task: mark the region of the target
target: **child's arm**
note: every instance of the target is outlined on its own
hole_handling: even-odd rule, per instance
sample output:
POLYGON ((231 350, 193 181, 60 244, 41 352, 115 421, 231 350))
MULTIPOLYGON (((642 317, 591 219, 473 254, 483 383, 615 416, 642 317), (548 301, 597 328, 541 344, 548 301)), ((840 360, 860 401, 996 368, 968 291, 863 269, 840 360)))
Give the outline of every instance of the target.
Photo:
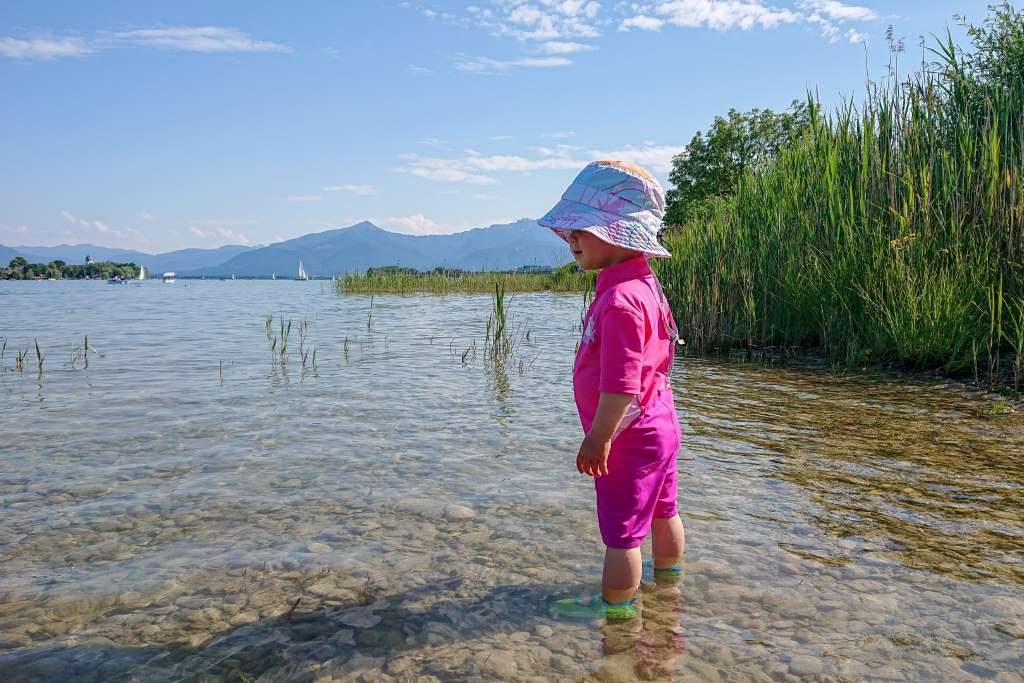
POLYGON ((591 428, 584 438, 577 456, 577 468, 579 472, 595 477, 608 474, 607 463, 612 437, 625 415, 635 395, 622 393, 600 392, 599 405, 591 428))

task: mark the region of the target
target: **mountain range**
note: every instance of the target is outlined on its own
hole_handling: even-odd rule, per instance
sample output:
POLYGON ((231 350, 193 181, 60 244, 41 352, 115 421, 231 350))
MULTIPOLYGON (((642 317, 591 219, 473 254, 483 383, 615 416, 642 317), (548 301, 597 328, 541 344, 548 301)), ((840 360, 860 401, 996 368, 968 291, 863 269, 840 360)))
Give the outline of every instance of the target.
POLYGON ((184 249, 158 254, 108 248, 94 245, 63 245, 48 247, 17 246, 13 247, 0 246, 0 264, 5 265, 16 255, 36 264, 60 260, 69 263, 82 263, 88 254, 95 261, 133 262, 146 267, 152 276, 171 270, 182 276, 247 276, 294 275, 301 259, 307 274, 322 276, 363 271, 371 267, 397 265, 426 271, 440 266, 472 270, 508 270, 524 266, 558 266, 570 259, 565 243, 549 230, 540 228, 534 220, 522 219, 513 223, 499 224, 448 235, 411 235, 389 232, 365 221, 351 226, 310 234, 265 246, 228 245, 215 249, 184 249))

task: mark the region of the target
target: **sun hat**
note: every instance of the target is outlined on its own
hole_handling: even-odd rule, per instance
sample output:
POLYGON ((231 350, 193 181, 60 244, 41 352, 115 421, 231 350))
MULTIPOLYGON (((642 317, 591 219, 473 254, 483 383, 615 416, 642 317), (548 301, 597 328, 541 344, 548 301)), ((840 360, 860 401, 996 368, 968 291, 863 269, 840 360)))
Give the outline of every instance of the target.
POLYGON ((561 200, 539 220, 537 224, 551 229, 568 242, 569 231, 582 230, 590 233, 607 243, 662 258, 670 258, 670 253, 656 240, 666 211, 662 187, 653 176, 639 166, 626 162, 611 160, 601 160, 588 164, 578 175, 563 194, 561 200))

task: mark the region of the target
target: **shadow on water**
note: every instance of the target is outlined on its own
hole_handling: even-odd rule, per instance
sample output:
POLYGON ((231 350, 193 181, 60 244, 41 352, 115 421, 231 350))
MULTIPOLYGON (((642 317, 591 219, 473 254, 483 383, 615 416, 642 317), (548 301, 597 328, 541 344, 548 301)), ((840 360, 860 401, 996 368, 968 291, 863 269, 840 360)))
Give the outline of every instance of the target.
MULTIPOLYGON (((304 611, 301 598, 283 615, 209 635, 208 641, 193 645, 175 643, 122 646, 112 641, 29 648, 0 655, 0 679, 11 683, 113 681, 249 681, 376 680, 384 671, 399 678, 406 674, 428 674, 438 680, 464 680, 470 665, 484 678, 503 679, 532 670, 582 680, 661 680, 675 670, 677 657, 687 651, 681 633, 682 593, 678 586, 645 585, 647 605, 640 620, 601 626, 601 662, 580 661, 548 648, 550 635, 566 626, 548 617, 548 606, 554 597, 565 594, 566 586, 525 585, 495 587, 482 595, 466 598, 460 590, 464 581, 453 574, 447 579, 391 595, 377 595, 369 585, 358 603, 304 611), (501 651, 482 643, 498 634, 506 635, 509 650, 501 651), (431 608, 416 607, 428 600, 431 608)), ((577 586, 578 591, 592 590, 592 586, 577 586)))

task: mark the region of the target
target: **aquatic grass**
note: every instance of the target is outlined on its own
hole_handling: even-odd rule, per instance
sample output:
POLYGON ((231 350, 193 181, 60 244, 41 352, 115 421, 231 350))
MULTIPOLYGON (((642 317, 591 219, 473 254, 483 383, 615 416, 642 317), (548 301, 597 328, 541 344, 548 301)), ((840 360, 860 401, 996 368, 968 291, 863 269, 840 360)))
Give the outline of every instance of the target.
POLYGON ((364 274, 348 274, 335 281, 336 293, 390 293, 394 294, 417 293, 490 293, 499 281, 508 292, 579 291, 585 288, 588 282, 593 280, 594 275, 578 271, 574 263, 547 274, 535 273, 501 272, 432 271, 423 273, 382 271, 372 269, 364 274))
POLYGON ((813 97, 807 98, 814 123, 769 166, 741 177, 736 196, 709 204, 700 220, 670 231, 664 239, 674 258, 654 262, 689 348, 699 352, 783 348, 817 349, 845 368, 893 364, 910 369, 939 370, 954 375, 973 372, 980 383, 999 384, 1013 366, 1013 383, 1019 387, 1019 348, 1024 345, 1024 258, 1024 73, 1014 87, 980 86, 981 97, 969 93, 961 53, 948 42, 937 49, 946 59, 899 83, 874 85, 863 107, 849 101, 827 116, 813 97))

